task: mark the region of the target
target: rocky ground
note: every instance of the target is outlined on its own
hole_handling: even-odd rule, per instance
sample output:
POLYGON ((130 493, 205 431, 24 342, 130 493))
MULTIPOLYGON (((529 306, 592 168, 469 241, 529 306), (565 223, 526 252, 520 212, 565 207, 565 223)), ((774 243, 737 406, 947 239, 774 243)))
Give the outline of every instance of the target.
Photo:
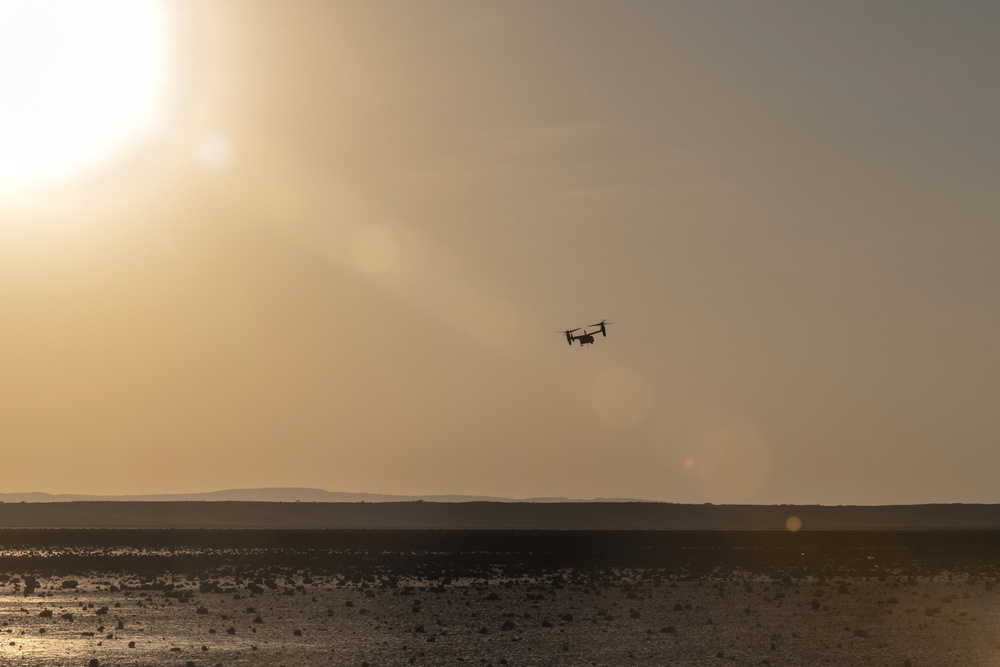
POLYGON ((958 533, 883 536, 878 534, 796 535, 762 533, 732 535, 621 533, 412 533, 239 531, 0 531, 0 665, 351 665, 717 665, 1000 665, 1000 596, 994 535, 958 533))

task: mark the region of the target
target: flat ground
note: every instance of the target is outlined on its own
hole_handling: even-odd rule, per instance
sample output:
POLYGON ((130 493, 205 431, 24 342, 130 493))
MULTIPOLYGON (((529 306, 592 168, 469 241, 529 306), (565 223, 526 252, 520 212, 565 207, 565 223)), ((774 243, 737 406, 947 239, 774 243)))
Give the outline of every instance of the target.
POLYGON ((254 665, 590 665, 1000 665, 1000 532, 907 533, 754 533, 470 531, 274 531, 0 530, 0 665, 254 665))

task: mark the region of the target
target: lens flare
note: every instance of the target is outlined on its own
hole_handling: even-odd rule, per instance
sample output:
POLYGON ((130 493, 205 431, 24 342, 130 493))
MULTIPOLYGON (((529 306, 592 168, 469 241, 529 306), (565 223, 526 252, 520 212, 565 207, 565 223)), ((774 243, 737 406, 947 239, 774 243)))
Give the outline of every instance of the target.
POLYGON ((398 267, 399 253, 397 243, 392 233, 386 228, 373 226, 361 229, 352 240, 350 248, 351 256, 356 267, 363 273, 375 279, 389 279, 398 267))
POLYGON ((770 446, 760 430, 747 420, 696 402, 685 402, 673 406, 659 416, 656 439, 664 462, 671 461, 675 466, 679 452, 684 454, 683 468, 701 488, 707 499, 714 502, 752 502, 757 494, 766 484, 771 473, 772 459, 770 446))
POLYGON ((211 172, 218 172, 227 169, 233 162, 235 155, 235 149, 230 139, 224 135, 217 133, 210 133, 205 135, 199 140, 196 151, 197 158, 202 167, 211 172))

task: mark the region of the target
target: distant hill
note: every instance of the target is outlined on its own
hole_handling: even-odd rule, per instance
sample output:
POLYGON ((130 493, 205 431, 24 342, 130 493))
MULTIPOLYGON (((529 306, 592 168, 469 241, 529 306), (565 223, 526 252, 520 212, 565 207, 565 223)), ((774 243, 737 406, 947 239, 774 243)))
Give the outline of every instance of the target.
POLYGON ((591 500, 578 500, 561 497, 544 497, 517 499, 488 496, 454 495, 393 495, 366 493, 333 492, 314 488, 267 488, 235 489, 183 494, 113 495, 54 494, 38 492, 24 493, 0 493, 0 502, 13 503, 82 502, 156 502, 227 501, 250 502, 317 502, 340 503, 411 502, 418 501, 448 503, 483 502, 523 502, 540 503, 583 502, 643 502, 637 499, 600 498, 591 500))
POLYGON ((341 503, 315 502, 183 501, 93 501, 85 502, 34 502, 0 503, 0 528, 28 527, 81 528, 290 528, 313 529, 452 529, 699 530, 784 530, 789 516, 800 518, 802 530, 885 530, 1000 529, 1000 505, 973 505, 953 504, 890 506, 691 505, 633 502, 363 502, 341 503))

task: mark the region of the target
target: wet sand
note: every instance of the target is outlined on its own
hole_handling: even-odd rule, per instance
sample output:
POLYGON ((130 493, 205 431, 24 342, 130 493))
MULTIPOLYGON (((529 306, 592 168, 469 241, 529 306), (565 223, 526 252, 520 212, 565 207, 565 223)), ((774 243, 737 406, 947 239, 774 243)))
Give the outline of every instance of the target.
POLYGON ((999 534, 988 532, 852 533, 730 533, 547 531, 326 531, 0 530, 0 664, 21 665, 443 665, 965 665, 1000 665, 999 534))

